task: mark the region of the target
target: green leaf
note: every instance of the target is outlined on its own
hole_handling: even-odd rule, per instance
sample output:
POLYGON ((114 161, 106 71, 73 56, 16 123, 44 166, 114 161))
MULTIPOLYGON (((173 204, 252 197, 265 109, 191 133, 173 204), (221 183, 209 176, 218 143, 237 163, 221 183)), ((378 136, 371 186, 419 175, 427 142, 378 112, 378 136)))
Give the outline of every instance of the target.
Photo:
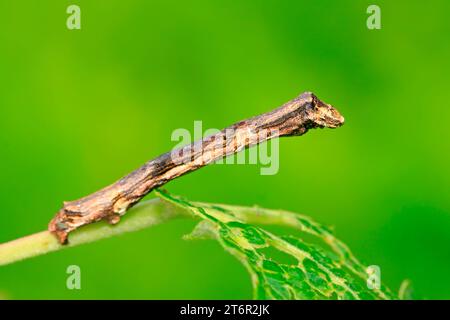
POLYGON ((336 238, 329 229, 317 223, 307 216, 285 211, 193 202, 170 194, 162 190, 156 190, 157 195, 162 199, 189 211, 202 220, 195 229, 187 238, 216 238, 224 249, 233 255, 246 267, 250 274, 253 287, 254 299, 398 299, 383 285, 378 289, 369 289, 367 285, 367 275, 365 266, 354 257, 346 245, 336 238), (305 237, 292 235, 286 236, 278 236, 264 229, 258 225, 273 225, 288 226, 299 230, 305 237), (267 255, 267 250, 274 250, 282 255, 288 255, 292 262, 286 262, 277 255, 271 258, 267 255), (306 234, 314 239, 314 243, 305 241, 306 234))

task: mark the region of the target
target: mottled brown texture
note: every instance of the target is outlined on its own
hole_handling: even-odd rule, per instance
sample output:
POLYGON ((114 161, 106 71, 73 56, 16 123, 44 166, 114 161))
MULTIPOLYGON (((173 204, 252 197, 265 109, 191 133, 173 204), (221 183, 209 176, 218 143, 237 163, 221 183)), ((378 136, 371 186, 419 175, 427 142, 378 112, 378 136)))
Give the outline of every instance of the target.
POLYGON ((164 154, 150 161, 113 184, 78 200, 66 202, 49 224, 49 230, 56 235, 61 243, 66 243, 70 232, 82 226, 104 219, 113 224, 118 223, 122 215, 152 190, 180 176, 193 171, 215 161, 249 147, 276 137, 301 135, 314 128, 336 128, 344 124, 344 118, 330 105, 323 103, 313 93, 307 92, 272 111, 237 123, 223 130, 216 134, 197 141, 187 146, 164 154))

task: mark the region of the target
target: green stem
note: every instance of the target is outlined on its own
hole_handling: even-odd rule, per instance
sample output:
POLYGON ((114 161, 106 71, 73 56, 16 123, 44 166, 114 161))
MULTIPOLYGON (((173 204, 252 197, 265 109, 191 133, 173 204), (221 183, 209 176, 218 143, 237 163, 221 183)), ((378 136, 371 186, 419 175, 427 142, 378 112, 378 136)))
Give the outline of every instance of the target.
MULTIPOLYGON (((37 233, 5 243, 0 245, 0 266, 36 256, 94 241, 128 232, 135 231, 159 224, 180 216, 193 217, 190 211, 179 206, 174 205, 169 202, 157 198, 139 204, 128 211, 117 225, 110 225, 103 221, 85 226, 70 233, 69 245, 61 245, 53 234, 47 231, 37 233)), ((301 216, 310 223, 307 227, 297 219, 300 215, 285 211, 273 210, 256 207, 245 207, 220 204, 203 203, 197 202, 204 207, 215 207, 219 206, 232 212, 239 219, 248 223, 267 225, 275 225, 291 227, 320 236, 310 227, 316 224, 306 216, 301 216)), ((333 248, 338 241, 332 234, 321 235, 333 248)), ((343 256, 349 256, 348 249, 342 244, 340 248, 334 248, 343 256)), ((353 269, 362 269, 355 261, 356 267, 352 266, 353 269)))
MULTIPOLYGON (((85 226, 72 232, 69 240, 69 244, 65 245, 61 245, 55 236, 48 231, 43 231, 8 242, 0 244, 0 266, 5 265, 36 256, 63 249, 72 247, 106 238, 128 232, 135 231, 166 222, 171 219, 182 216, 187 216, 192 217, 192 213, 187 210, 163 200, 156 198, 151 200, 141 203, 130 209, 117 225, 111 225, 103 221, 85 226)), ((237 213, 238 218, 256 223, 289 225, 289 221, 286 221, 286 217, 268 210, 268 212, 262 211, 258 208, 254 208, 222 205, 237 213)), ((202 204, 206 206, 214 204, 202 204)))
POLYGON ((105 222, 101 222, 89 225, 72 232, 69 239, 69 244, 65 245, 61 245, 55 236, 48 231, 44 231, 20 238, 6 243, 0 244, 0 266, 9 264, 14 262, 66 248, 73 247, 85 243, 91 242, 123 233, 135 231, 155 225, 163 223, 171 219, 182 216, 193 216, 186 210, 159 199, 153 199, 142 203, 130 209, 118 225, 110 225, 105 222))

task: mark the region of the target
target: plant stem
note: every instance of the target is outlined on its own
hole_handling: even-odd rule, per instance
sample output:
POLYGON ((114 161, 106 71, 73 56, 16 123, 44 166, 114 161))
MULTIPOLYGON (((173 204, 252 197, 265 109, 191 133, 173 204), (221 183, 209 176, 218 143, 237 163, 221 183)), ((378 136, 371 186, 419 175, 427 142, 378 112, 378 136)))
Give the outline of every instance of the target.
MULTIPOLYGON (((66 245, 61 244, 53 234, 47 231, 37 233, 2 244, 0 244, 0 266, 36 256, 94 241, 128 232, 137 231, 155 225, 160 224, 177 217, 194 217, 193 213, 179 206, 174 205, 169 202, 156 198, 151 200, 141 203, 131 209, 128 214, 124 216, 120 224, 112 225, 104 221, 97 223, 88 225, 74 231, 70 236, 70 242, 66 245)), ((196 202, 203 207, 215 207, 219 206, 232 212, 238 219, 249 223, 267 225, 276 225, 290 227, 303 231, 310 232, 312 231, 299 222, 298 217, 302 217, 309 220, 308 217, 285 211, 267 209, 256 207, 246 207, 230 205, 196 202)), ((333 235, 327 234, 324 239, 331 245, 338 241, 333 235)), ((315 224, 311 219, 310 224, 315 224)))
POLYGON ((66 248, 73 247, 85 243, 91 242, 123 233, 135 231, 155 225, 163 223, 171 219, 183 216, 187 217, 192 215, 186 210, 159 199, 153 199, 142 203, 132 208, 119 225, 111 225, 105 222, 101 222, 83 227, 71 233, 69 245, 62 245, 55 236, 48 231, 39 232, 31 235, 8 242, 0 244, 0 266, 9 264, 14 262, 66 248))

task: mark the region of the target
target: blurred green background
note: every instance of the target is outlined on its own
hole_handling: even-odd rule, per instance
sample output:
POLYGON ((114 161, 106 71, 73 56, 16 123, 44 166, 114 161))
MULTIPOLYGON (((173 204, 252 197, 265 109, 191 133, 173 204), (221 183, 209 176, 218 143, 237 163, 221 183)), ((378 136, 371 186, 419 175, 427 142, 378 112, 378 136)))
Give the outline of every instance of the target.
MULTIPOLYGON (((168 191, 196 200, 287 209, 307 214, 319 221, 335 227, 336 233, 365 263, 380 265, 383 282, 396 291, 404 278, 411 279, 417 294, 423 298, 450 299, 450 200, 449 67, 450 1, 250 1, 133 1, 44 1, 2 0, 0 6, 0 106, 1 180, 0 243, 44 229, 64 200, 74 200, 106 185, 174 146, 169 136, 175 128, 193 129, 193 120, 203 120, 203 128, 221 128, 237 121, 270 110, 307 90, 315 92, 321 99, 336 106, 346 119, 346 125, 336 130, 316 130, 302 137, 280 140, 280 169, 278 175, 262 176, 258 165, 213 165, 166 185, 168 191), (81 30, 66 29, 66 7, 72 3, 81 6, 81 30), (381 6, 382 30, 368 30, 366 8, 373 3, 381 6)), ((193 229, 194 221, 179 221, 32 259, 0 268, 0 297, 14 299, 145 298, 184 299, 251 298, 251 285, 245 269, 213 241, 183 241, 180 237, 193 229), (72 263, 81 266, 82 290, 66 290, 66 267, 72 263)))

